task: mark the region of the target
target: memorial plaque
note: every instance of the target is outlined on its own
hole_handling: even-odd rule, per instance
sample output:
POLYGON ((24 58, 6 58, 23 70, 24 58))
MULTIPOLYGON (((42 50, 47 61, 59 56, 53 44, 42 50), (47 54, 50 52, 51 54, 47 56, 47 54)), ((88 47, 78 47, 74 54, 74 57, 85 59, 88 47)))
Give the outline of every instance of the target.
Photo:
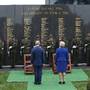
POLYGON ((29 17, 24 17, 24 43, 26 47, 30 46, 31 34, 32 28, 32 24, 31 26, 32 22, 32 19, 29 17))
POLYGON ((7 18, 7 23, 6 21, 7 25, 7 28, 6 26, 7 30, 7 44, 9 47, 9 44, 12 44, 13 46, 15 38, 14 33, 14 23, 12 19, 11 18, 7 18))
POLYGON ((47 40, 49 39, 48 36, 49 38, 48 29, 48 18, 46 17, 43 18, 42 16, 41 21, 41 42, 42 46, 47 46, 47 40))

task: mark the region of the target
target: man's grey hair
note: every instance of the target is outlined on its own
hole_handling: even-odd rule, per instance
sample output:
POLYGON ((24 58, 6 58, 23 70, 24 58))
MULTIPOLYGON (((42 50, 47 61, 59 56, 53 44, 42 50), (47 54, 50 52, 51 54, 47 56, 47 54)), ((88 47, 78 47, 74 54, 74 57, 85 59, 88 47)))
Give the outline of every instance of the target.
POLYGON ((60 41, 59 44, 60 47, 65 47, 65 42, 64 41, 60 41))
POLYGON ((40 45, 40 41, 38 39, 35 43, 35 45, 40 45))

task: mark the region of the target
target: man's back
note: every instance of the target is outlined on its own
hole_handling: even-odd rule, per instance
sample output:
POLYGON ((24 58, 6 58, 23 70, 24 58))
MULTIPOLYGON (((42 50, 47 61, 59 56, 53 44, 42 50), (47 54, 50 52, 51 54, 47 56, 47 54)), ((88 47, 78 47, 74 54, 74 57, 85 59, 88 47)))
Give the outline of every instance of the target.
POLYGON ((34 47, 31 52, 32 57, 31 55, 32 59, 32 64, 37 65, 42 65, 43 63, 43 55, 44 57, 43 53, 43 49, 39 46, 34 47))

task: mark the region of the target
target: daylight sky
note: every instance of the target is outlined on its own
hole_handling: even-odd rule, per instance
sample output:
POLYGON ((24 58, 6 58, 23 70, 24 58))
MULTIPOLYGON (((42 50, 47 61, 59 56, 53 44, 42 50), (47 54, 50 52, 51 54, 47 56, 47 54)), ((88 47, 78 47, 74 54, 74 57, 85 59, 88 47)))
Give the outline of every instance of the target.
POLYGON ((27 4, 25 5, 30 4, 28 5, 33 4, 37 5, 40 4, 45 4, 45 0, 0 0, 0 5, 10 5, 15 4, 13 5, 17 4, 21 5, 22 4, 27 4))

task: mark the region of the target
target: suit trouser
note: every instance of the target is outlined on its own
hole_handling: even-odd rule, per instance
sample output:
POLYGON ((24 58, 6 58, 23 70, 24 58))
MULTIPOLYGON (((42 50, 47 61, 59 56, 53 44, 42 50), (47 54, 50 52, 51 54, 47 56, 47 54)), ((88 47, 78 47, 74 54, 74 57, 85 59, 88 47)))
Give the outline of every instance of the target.
POLYGON ((35 79, 34 80, 36 84, 38 82, 41 83, 42 73, 42 66, 34 66, 35 79))

